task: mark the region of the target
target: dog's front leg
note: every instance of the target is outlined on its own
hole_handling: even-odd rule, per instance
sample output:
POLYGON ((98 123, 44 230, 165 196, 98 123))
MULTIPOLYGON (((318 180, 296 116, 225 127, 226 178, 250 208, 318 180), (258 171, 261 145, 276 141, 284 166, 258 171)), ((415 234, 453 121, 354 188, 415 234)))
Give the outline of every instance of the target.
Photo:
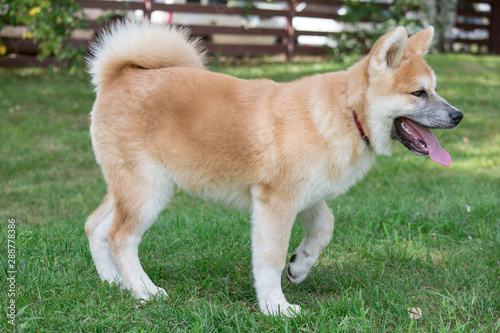
POLYGON ((271 190, 260 187, 252 187, 253 205, 253 214, 252 247, 253 271, 255 282, 256 293, 260 309, 265 315, 278 315, 293 316, 300 312, 300 306, 291 304, 287 302, 281 288, 281 276, 286 264, 286 256, 292 227, 295 219, 296 213, 291 202, 275 194, 271 190))

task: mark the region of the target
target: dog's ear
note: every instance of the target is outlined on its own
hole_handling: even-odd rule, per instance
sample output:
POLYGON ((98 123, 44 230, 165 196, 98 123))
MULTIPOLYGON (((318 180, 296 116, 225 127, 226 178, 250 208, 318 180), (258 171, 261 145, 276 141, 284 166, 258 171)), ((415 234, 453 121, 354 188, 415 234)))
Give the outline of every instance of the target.
POLYGON ((372 49, 372 58, 375 62, 373 65, 382 70, 389 68, 398 68, 402 60, 406 57, 408 37, 406 29, 403 27, 399 27, 379 38, 372 49))
POLYGON ((434 28, 430 25, 429 27, 415 34, 408 39, 408 45, 409 51, 418 55, 422 56, 426 54, 429 50, 432 44, 434 33, 434 28))

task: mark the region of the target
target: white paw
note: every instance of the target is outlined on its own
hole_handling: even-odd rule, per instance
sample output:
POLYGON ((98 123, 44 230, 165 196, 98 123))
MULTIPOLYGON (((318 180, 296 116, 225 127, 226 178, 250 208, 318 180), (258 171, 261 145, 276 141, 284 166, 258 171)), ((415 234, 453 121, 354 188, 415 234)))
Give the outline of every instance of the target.
POLYGON ((121 274, 116 265, 113 260, 113 262, 108 262, 104 264, 106 268, 98 269, 98 273, 100 278, 102 281, 106 281, 111 284, 116 283, 126 287, 126 284, 121 274))
POLYGON ((317 258, 300 253, 300 255, 295 254, 291 257, 290 261, 287 266, 286 271, 286 275, 288 279, 291 283, 296 284, 300 283, 305 280, 311 268, 314 264, 317 258))
POLYGON ((168 298, 168 294, 167 293, 163 288, 157 287, 156 294, 155 292, 154 296, 159 298, 166 299, 168 298))
POLYGON ((283 316, 291 318, 295 317, 300 314, 302 308, 298 305, 290 304, 286 301, 282 302, 277 302, 265 301, 260 303, 260 308, 262 313, 266 315, 277 316, 283 316))
POLYGON ((162 288, 158 287, 154 287, 154 288, 147 290, 142 290, 138 292, 133 291, 132 293, 134 297, 141 300, 141 304, 152 299, 155 298, 167 299, 168 295, 166 291, 162 288))

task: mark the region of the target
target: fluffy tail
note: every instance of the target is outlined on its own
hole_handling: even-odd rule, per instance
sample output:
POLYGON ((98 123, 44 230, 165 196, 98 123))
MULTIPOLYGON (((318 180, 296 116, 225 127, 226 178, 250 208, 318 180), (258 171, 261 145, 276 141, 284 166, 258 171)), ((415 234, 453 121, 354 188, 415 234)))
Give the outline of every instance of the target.
POLYGON ((116 77, 123 68, 130 66, 152 69, 171 67, 191 67, 204 68, 204 55, 197 40, 189 40, 189 34, 187 30, 163 25, 155 25, 148 23, 127 21, 114 23, 108 30, 104 30, 96 42, 91 46, 91 55, 88 59, 89 71, 93 78, 92 82, 98 90, 100 86, 116 77))

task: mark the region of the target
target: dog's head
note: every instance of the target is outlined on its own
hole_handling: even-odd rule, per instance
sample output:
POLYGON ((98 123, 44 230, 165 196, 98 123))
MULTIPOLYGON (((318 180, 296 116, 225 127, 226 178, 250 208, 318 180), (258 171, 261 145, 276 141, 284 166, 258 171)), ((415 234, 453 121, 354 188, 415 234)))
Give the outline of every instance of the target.
POLYGON ((431 46, 434 30, 431 26, 408 38, 405 28, 400 27, 383 36, 376 42, 366 60, 368 62, 366 66, 367 86, 364 103, 374 149, 378 154, 391 154, 393 140, 401 142, 404 146, 416 155, 429 155, 434 162, 448 166, 451 162, 451 157, 440 145, 436 137, 429 129, 451 129, 456 127, 463 117, 462 113, 437 94, 436 89, 436 76, 423 57, 431 46))

